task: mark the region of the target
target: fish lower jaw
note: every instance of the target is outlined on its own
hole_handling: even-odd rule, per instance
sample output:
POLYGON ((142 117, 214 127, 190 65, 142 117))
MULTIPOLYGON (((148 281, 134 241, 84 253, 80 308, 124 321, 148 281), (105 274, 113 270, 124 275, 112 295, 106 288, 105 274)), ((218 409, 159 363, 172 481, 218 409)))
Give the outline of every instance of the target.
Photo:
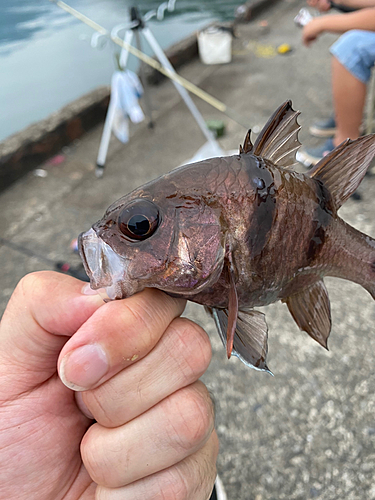
POLYGON ((91 288, 97 292, 97 293, 102 299, 105 302, 122 299, 127 297, 131 295, 132 294, 127 294, 123 292, 120 286, 116 283, 115 284, 105 287, 91 286, 91 288))
POLYGON ((114 300, 124 298, 121 289, 117 284, 114 284, 105 288, 105 291, 107 295, 110 300, 114 300))
POLYGON ((105 292, 109 300, 115 300, 124 299, 129 297, 142 290, 143 287, 136 286, 135 287, 133 283, 120 281, 121 282, 116 282, 105 288, 105 292))

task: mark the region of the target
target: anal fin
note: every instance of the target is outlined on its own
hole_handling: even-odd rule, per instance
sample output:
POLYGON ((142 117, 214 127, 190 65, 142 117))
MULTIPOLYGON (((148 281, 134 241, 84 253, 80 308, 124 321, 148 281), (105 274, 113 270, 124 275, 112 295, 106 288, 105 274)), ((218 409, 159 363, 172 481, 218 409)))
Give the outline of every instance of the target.
MULTIPOLYGON (((266 359, 268 348, 268 329, 264 314, 255 310, 239 311, 237 316, 236 327, 233 339, 233 347, 232 354, 240 359, 243 363, 252 368, 261 371, 265 371, 272 374, 268 368, 266 363, 266 359)), ((227 346, 228 312, 226 309, 218 309, 215 308, 207 310, 214 318, 219 334, 224 346, 227 346)))
POLYGON ((328 350, 327 342, 331 329, 331 320, 330 303, 327 290, 323 281, 321 280, 298 293, 291 295, 285 301, 291 314, 300 329, 306 332, 315 340, 328 350))

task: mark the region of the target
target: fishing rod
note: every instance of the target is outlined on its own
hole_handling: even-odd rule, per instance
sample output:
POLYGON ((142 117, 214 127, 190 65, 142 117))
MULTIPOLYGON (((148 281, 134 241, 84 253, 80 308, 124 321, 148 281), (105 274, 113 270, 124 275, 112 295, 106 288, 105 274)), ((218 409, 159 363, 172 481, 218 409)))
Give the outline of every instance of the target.
POLYGON ((170 70, 151 57, 147 55, 135 47, 129 44, 116 35, 112 35, 112 33, 85 15, 70 6, 61 0, 48 0, 55 4, 66 12, 71 15, 102 35, 110 39, 116 44, 123 48, 146 64, 158 71, 168 78, 174 81, 207 103, 221 112, 229 118, 245 128, 249 129, 249 121, 241 116, 237 111, 233 110, 217 99, 195 85, 183 77, 170 70))

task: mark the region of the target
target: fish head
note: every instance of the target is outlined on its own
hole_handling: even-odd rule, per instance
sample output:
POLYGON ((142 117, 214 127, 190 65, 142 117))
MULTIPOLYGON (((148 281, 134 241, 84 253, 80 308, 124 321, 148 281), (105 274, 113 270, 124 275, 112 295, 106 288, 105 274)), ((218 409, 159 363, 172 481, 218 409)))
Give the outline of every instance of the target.
POLYGON ((91 229, 79 236, 79 250, 93 289, 105 288, 109 299, 118 299, 128 297, 148 287, 154 287, 169 293, 186 297, 192 296, 212 285, 218 280, 223 268, 225 249, 225 240, 220 223, 220 213, 218 209, 207 204, 201 196, 184 195, 182 191, 161 180, 146 188, 137 190, 122 198, 109 207, 102 219, 93 225, 91 229))

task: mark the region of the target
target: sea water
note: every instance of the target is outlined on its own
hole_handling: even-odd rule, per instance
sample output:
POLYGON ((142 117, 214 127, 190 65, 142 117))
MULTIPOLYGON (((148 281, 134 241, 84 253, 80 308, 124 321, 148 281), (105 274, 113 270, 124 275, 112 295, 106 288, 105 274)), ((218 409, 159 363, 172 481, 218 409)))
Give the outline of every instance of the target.
MULTIPOLYGON (((121 49, 111 42, 99 43, 100 49, 92 49, 91 38, 94 31, 47 0, 39 0, 35 3, 28 0, 0 0, 0 140, 47 116, 73 100, 101 85, 108 85, 115 67, 115 54, 121 49)), ((235 7, 241 2, 234 0, 176 0, 174 12, 166 12, 163 21, 158 21, 154 18, 147 24, 164 50, 215 19, 221 20, 233 18, 235 7)), ((129 21, 129 8, 135 4, 143 15, 159 6, 160 2, 141 0, 65 0, 68 4, 109 30, 118 24, 129 21)), ((136 69, 137 62, 131 57, 129 61, 130 67, 136 69)), ((144 42, 144 51, 151 55, 150 50, 144 42)))

